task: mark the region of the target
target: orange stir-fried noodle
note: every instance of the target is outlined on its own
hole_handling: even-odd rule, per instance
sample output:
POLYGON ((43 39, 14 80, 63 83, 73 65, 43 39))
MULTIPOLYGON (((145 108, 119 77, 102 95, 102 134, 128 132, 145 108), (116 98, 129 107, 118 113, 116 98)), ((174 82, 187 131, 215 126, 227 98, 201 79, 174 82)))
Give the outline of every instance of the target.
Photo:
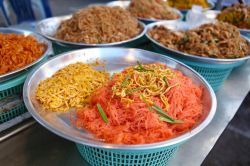
POLYGON ((47 47, 43 44, 38 42, 34 37, 14 34, 1 34, 0 32, 0 74, 4 74, 23 67, 31 63, 39 58, 44 52, 46 48, 47 47))
POLYGON ((90 105, 77 111, 76 121, 75 123, 77 127, 86 129, 93 133, 97 138, 104 139, 105 142, 119 144, 139 144, 152 143, 166 140, 177 136, 190 130, 199 120, 202 114, 202 88, 192 83, 191 79, 183 75, 180 71, 174 70, 162 64, 157 63, 145 65, 139 64, 136 66, 127 68, 123 71, 114 75, 107 85, 97 90, 91 97, 91 101, 90 105))

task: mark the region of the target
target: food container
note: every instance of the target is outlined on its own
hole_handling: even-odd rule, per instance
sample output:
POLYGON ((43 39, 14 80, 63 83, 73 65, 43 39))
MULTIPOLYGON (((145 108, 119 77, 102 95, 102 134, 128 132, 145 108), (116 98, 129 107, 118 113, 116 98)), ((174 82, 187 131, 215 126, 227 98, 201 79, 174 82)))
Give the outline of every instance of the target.
MULTIPOLYGON (((169 48, 158 42, 152 38, 147 33, 146 35, 147 37, 151 42, 155 51, 166 55, 174 58, 186 64, 194 69, 199 73, 207 80, 214 90, 215 91, 219 90, 219 89, 234 68, 239 66, 246 62, 246 60, 250 58, 250 56, 249 55, 241 58, 229 59, 223 59, 204 57, 189 54, 176 50, 169 48)), ((188 30, 189 26, 183 22, 156 22, 158 23, 153 23, 148 25, 147 28, 147 32, 149 32, 153 27, 158 26, 163 26, 175 31, 182 30, 188 30)))
POLYGON ((59 52, 64 52, 66 51, 73 50, 81 48, 90 47, 108 47, 115 46, 132 47, 136 46, 144 42, 145 38, 143 38, 145 34, 146 30, 145 26, 143 23, 139 22, 142 28, 142 32, 140 34, 133 38, 128 40, 118 42, 103 44, 89 44, 72 42, 66 41, 59 39, 55 38, 54 36, 56 32, 62 21, 69 19, 73 16, 69 15, 67 16, 54 17, 46 19, 45 19, 39 22, 36 27, 36 31, 46 38, 52 41, 55 45, 56 49, 60 50, 63 50, 59 52))
MULTIPOLYGON (((108 3, 107 2, 107 6, 117 6, 121 7, 125 9, 127 9, 130 3, 130 1, 112 1, 108 3)), ((146 24, 153 23, 151 22, 164 21, 162 20, 150 18, 145 18, 137 17, 138 19, 139 20, 146 24)), ((174 21, 179 21, 183 20, 183 14, 178 10, 174 8, 172 8, 173 11, 177 13, 180 17, 180 18, 176 20, 174 21)), ((172 19, 171 21, 173 21, 172 19)))
POLYGON ((42 36, 30 31, 23 30, 11 28, 1 28, 0 26, 0 33, 8 34, 11 33, 23 35, 27 36, 30 35, 35 37, 40 43, 44 43, 47 47, 46 51, 36 60, 30 64, 27 65, 19 69, 9 72, 5 74, 1 74, 0 77, 0 86, 2 82, 7 80, 10 79, 17 77, 21 75, 28 70, 38 63, 42 61, 47 59, 49 55, 51 55, 53 52, 51 42, 46 39, 43 37, 42 36))
POLYGON ((166 165, 169 160, 173 157, 175 152, 180 145, 204 129, 211 121, 215 113, 217 104, 216 97, 212 89, 205 79, 192 69, 181 63, 173 59, 163 55, 139 49, 113 48, 91 48, 87 49, 82 49, 65 53, 55 57, 37 67, 28 77, 25 83, 23 95, 25 104, 28 110, 31 114, 39 123, 52 132, 68 140, 75 142, 83 158, 91 164, 96 166, 107 165, 136 165, 140 166, 147 165, 166 165), (180 71, 193 80, 194 84, 200 85, 204 90, 203 98, 204 108, 203 110, 204 114, 191 131, 188 132, 169 140, 157 143, 137 145, 122 145, 105 143, 103 140, 97 139, 89 132, 77 129, 70 124, 73 110, 63 113, 44 111, 40 104, 36 99, 35 94, 36 89, 40 81, 52 76, 57 71, 65 67, 70 64, 78 62, 89 63, 95 62, 97 58, 101 62, 105 62, 105 67, 107 71, 111 73, 118 72, 131 65, 136 65, 138 61, 145 64, 147 63, 160 62, 180 71))
MULTIPOLYGON (((208 11, 204 11, 203 14, 206 19, 215 20, 216 20, 217 16, 221 11, 215 10, 206 10, 208 11)), ((238 28, 241 33, 242 34, 247 36, 250 37, 250 29, 244 29, 238 28)))

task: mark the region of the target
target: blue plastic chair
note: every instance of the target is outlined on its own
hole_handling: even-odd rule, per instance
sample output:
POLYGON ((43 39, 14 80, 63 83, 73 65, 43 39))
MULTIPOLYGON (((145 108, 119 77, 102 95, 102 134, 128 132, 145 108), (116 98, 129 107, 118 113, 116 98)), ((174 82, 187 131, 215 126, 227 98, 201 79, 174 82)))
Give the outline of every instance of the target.
POLYGON ((50 17, 52 16, 51 10, 49 5, 48 0, 0 0, 0 4, 1 10, 2 10, 8 25, 18 24, 23 22, 30 21, 36 21, 34 20, 50 17))

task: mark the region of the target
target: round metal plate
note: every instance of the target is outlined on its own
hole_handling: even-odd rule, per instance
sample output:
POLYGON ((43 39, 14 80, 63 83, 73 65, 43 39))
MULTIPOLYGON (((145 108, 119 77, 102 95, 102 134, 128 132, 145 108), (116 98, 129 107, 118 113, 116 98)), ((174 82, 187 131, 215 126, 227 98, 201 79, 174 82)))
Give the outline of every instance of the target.
POLYGON ((27 36, 30 35, 34 37, 39 41, 37 42, 43 43, 47 46, 46 51, 38 59, 31 63, 23 67, 18 69, 4 74, 0 74, 0 82, 3 82, 16 77, 20 75, 24 72, 25 72, 30 68, 41 61, 46 57, 52 54, 53 54, 53 52, 51 42, 44 38, 42 36, 30 31, 23 30, 11 28, 1 28, 0 26, 0 33, 6 34, 10 34, 10 33, 23 35, 27 36))
POLYGON ((39 22, 38 23, 36 27, 36 31, 43 36, 48 39, 58 44, 63 46, 75 48, 94 47, 98 47, 117 46, 135 46, 143 42, 143 37, 146 31, 146 29, 144 23, 140 22, 139 22, 142 28, 142 30, 140 34, 139 34, 135 37, 131 39, 123 41, 111 43, 101 44, 93 44, 79 43, 66 41, 59 39, 55 38, 55 35, 58 28, 62 22, 63 21, 71 18, 72 16, 73 15, 69 15, 65 16, 55 17, 45 19, 39 22))
MULTIPOLYGON (((193 55, 176 50, 169 48, 160 43, 152 38, 148 33, 153 27, 158 26, 163 26, 174 31, 185 31, 191 28, 190 27, 186 22, 167 22, 163 21, 161 22, 152 23, 148 25, 147 26, 147 31, 146 35, 149 40, 159 49, 169 54, 175 55, 182 58, 187 59, 189 59, 193 61, 202 62, 213 64, 228 64, 235 63, 237 62, 246 60, 250 58, 250 55, 244 56, 246 57, 231 59, 221 59, 217 58, 203 57, 195 55, 193 55)), ((249 39, 243 36, 241 37, 245 38, 248 42, 249 48, 250 46, 250 44, 249 39)))
POLYGON ((159 148, 179 143, 186 140, 195 135, 205 128, 211 121, 216 111, 217 102, 215 94, 208 83, 195 71, 183 64, 173 59, 163 55, 139 49, 133 49, 117 48, 95 48, 83 49, 65 53, 53 58, 37 67, 28 77, 25 83, 23 94, 25 104, 30 113, 38 122, 52 132, 62 137, 72 141, 78 143, 95 147, 126 150, 138 150, 159 148), (57 71, 65 67, 70 64, 77 63, 75 62, 91 63, 96 61, 97 58, 101 62, 105 62, 106 70, 111 73, 118 72, 129 66, 134 65, 139 61, 145 64, 149 63, 160 62, 180 71, 192 79, 194 83, 204 88, 203 101, 204 107, 203 111, 204 113, 202 117, 195 127, 191 131, 172 139, 162 142, 150 144, 136 145, 123 145, 109 144, 105 143, 101 140, 94 138, 93 135, 86 131, 80 130, 72 126, 70 122, 69 116, 71 112, 71 118, 74 114, 74 110, 66 113, 58 113, 47 111, 43 111, 41 105, 36 99, 36 89, 40 81, 50 77, 57 71))

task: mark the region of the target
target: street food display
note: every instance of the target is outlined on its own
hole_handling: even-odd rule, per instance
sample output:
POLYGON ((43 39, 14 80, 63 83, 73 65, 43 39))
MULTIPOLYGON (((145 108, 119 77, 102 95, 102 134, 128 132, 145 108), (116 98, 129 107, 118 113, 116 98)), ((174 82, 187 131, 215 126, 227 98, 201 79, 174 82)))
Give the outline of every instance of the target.
POLYGON ((198 5, 204 8, 208 8, 210 7, 208 2, 206 1, 208 0, 184 0, 186 1, 180 0, 168 0, 167 3, 169 6, 174 7, 181 10, 191 9, 193 5, 198 5))
POLYGON ((174 31, 167 28, 163 26, 155 26, 153 29, 149 31, 149 35, 155 40, 160 43, 169 48, 176 50, 193 55, 205 57, 216 58, 226 58, 230 59, 235 58, 239 58, 250 55, 249 45, 248 41, 240 35, 240 33, 236 27, 227 23, 218 22, 216 23, 211 23, 205 24, 193 29, 185 31, 174 31))
POLYGON ((46 51, 47 47, 44 43, 40 43, 36 38, 32 36, 28 36, 17 34, 6 34, 0 33, 0 75, 8 73, 26 66, 30 64, 35 61, 42 56, 45 51, 46 51))
POLYGON ((129 12, 134 16, 141 18, 155 19, 162 20, 176 20, 180 18, 180 15, 170 7, 164 1, 160 0, 131 0, 131 1, 128 8, 129 12))
POLYGON ((55 35, 56 38, 66 41, 81 43, 92 44, 101 44, 118 42, 128 40, 133 38, 137 36, 141 33, 143 29, 139 23, 136 18, 132 17, 132 15, 126 10, 120 7, 96 6, 84 8, 80 10, 73 14, 72 18, 69 19, 62 22, 57 31, 55 35))
POLYGON ((235 4, 235 5, 228 7, 223 10, 217 15, 217 19, 221 21, 226 22, 232 24, 241 29, 250 29, 250 7, 249 5, 241 4, 235 4))

